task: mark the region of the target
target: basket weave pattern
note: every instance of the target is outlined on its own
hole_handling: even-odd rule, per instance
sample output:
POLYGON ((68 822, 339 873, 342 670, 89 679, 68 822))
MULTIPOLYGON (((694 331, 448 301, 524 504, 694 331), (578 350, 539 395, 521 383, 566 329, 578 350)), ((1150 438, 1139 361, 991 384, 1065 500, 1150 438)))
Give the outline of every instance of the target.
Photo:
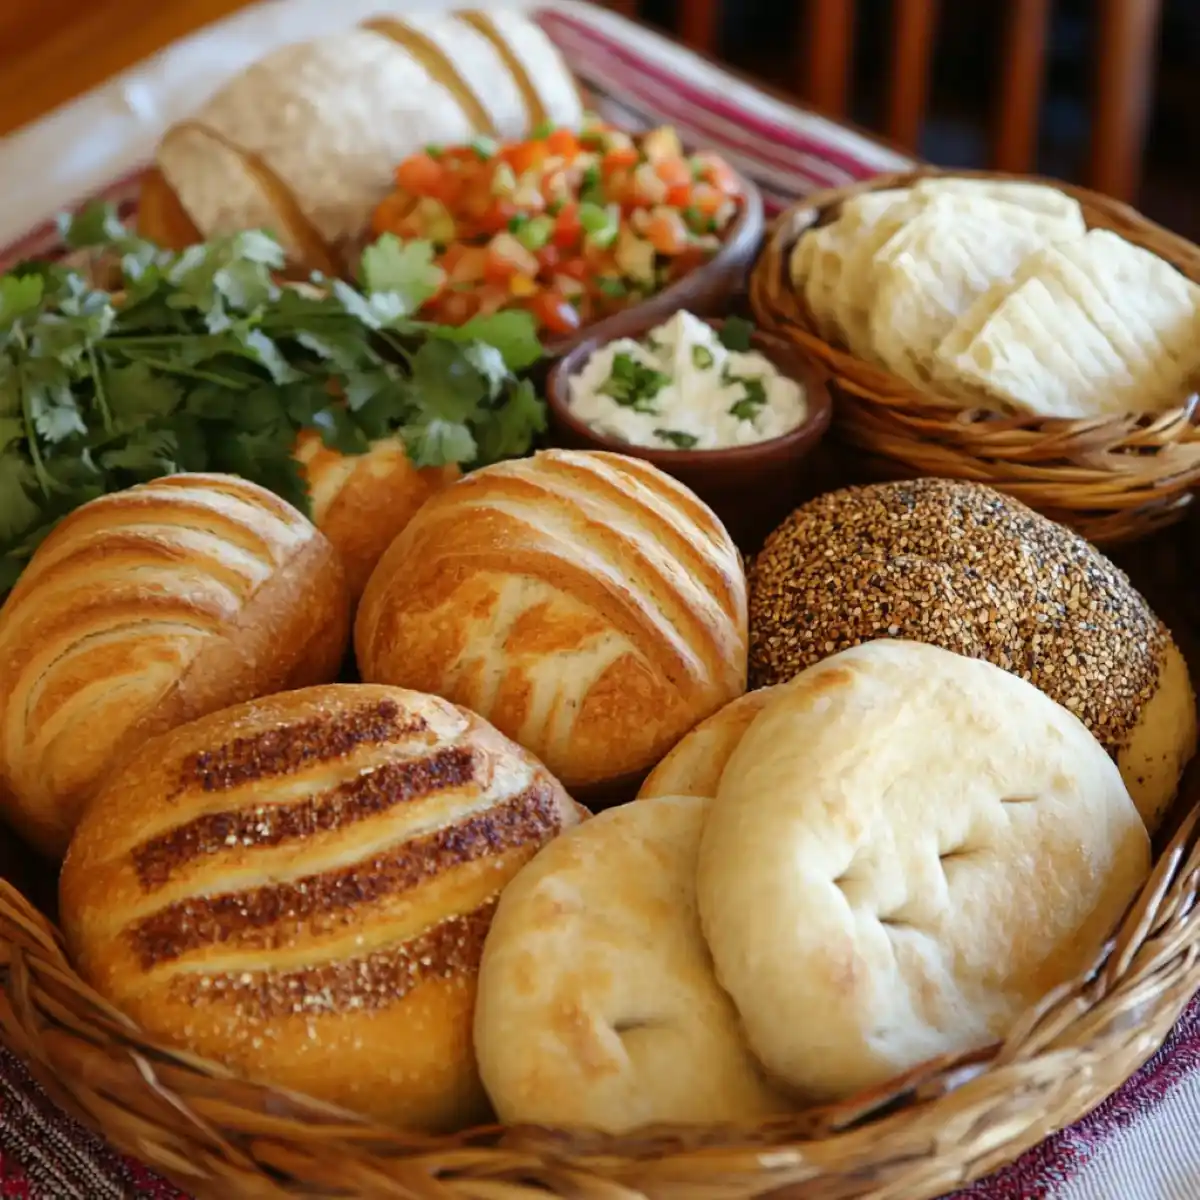
MULTIPOLYGON (((829 370, 836 393, 835 426, 838 436, 876 478, 933 475, 972 480, 995 486, 1083 534, 1098 545, 1111 546, 1135 540, 1181 519, 1200 480, 1200 404, 1194 396, 1177 409, 1154 416, 1126 416, 1079 420, 1046 419, 963 410, 961 402, 924 391, 822 339, 789 278, 789 260, 797 239, 808 229, 834 217, 844 201, 862 192, 909 186, 918 179, 946 173, 927 169, 876 177, 866 182, 813 195, 780 216, 751 278, 750 295, 754 316, 764 329, 791 340, 829 370)), ((1200 282, 1200 248, 1154 224, 1125 205, 1088 190, 1047 180, 1080 202, 1088 228, 1107 228, 1162 257, 1195 282, 1200 282)), ((954 172, 956 176, 1002 179, 1017 178, 982 172, 954 172)))
MULTIPOLYGON (((88 988, 69 965, 56 927, 11 885, 0 882, 0 1035, 60 1105, 199 1198, 274 1200, 303 1197, 406 1197, 410 1200, 543 1200, 547 1194, 589 1200, 724 1200, 780 1194, 812 1200, 930 1200, 995 1170, 1097 1106, 1156 1051, 1200 985, 1200 766, 1186 776, 1173 816, 1180 822, 1139 898, 1090 972, 1047 997, 996 1047, 926 1065, 878 1091, 835 1107, 777 1119, 752 1128, 663 1128, 619 1138, 565 1130, 487 1127, 443 1138, 382 1129, 317 1101, 237 1079, 225 1068, 154 1042, 88 988)), ((1191 577, 1200 518, 1142 543, 1121 562, 1174 630, 1195 677, 1200 664, 1200 603, 1191 577)))

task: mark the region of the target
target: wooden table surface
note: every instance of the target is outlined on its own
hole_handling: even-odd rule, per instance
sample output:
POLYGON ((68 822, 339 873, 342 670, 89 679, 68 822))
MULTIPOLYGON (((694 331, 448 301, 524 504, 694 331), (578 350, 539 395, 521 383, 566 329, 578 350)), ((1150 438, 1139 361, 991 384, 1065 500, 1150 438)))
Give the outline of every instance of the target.
POLYGON ((200 27, 249 5, 254 0, 0 0, 0 137, 94 87, 129 66, 200 27))

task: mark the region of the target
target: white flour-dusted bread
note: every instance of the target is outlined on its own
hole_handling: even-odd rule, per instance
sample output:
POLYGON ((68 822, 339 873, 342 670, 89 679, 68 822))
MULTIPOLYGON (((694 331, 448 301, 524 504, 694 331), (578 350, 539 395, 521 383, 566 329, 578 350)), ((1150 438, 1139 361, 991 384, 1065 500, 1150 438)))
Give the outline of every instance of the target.
POLYGON ((278 695, 211 715, 146 744, 98 797, 75 834, 61 877, 60 913, 74 962, 86 980, 151 1035, 225 1063, 244 1077, 266 1080, 400 1126, 445 1130, 473 1124, 486 1113, 470 1041, 479 957, 499 892, 541 845, 578 821, 580 813, 542 766, 478 718, 436 698, 365 685, 331 685, 278 695))
POLYGON ((745 1045, 732 1004, 716 983, 696 913, 695 879, 696 859, 707 801, 694 797, 662 797, 604 812, 543 849, 502 894, 484 949, 474 1027, 475 1046, 483 1083, 502 1122, 592 1127, 614 1134, 661 1122, 704 1123, 753 1120, 789 1109, 789 1103, 765 1078, 745 1045))
POLYGON ((297 264, 327 271, 341 264, 344 252, 366 230, 373 209, 390 189, 395 166, 429 143, 464 143, 477 134, 519 139, 545 121, 577 129, 583 120, 582 102, 576 83, 554 46, 538 26, 523 14, 462 12, 413 16, 384 14, 363 26, 280 48, 235 76, 182 124, 168 131, 160 144, 155 170, 148 175, 139 227, 145 236, 171 246, 247 228, 266 228, 279 238, 297 264))
POLYGON ((347 455, 326 447, 318 431, 304 430, 298 438, 295 453, 308 485, 313 519, 340 555, 351 597, 358 600, 383 553, 425 501, 460 477, 458 465, 416 469, 398 438, 381 439, 360 455, 347 455))
POLYGON ((740 554, 716 516, 690 490, 642 460, 613 454, 554 450, 476 471, 428 501, 384 555, 363 596, 354 630, 357 658, 363 678, 440 694, 478 712, 542 759, 569 788, 646 772, 686 731, 744 691, 746 674, 746 592, 740 554))
POLYGON ((978 1048, 1004 1036, 1027 1007, 1089 966, 1149 872, 1150 840, 1114 763, 1077 718, 1026 682, 988 663, 918 643, 884 639, 837 654, 783 687, 754 721, 729 761, 705 822, 698 861, 697 893, 702 925, 720 982, 738 1009, 749 1044, 767 1069, 811 1101, 836 1099, 879 1084, 931 1057, 978 1048))
POLYGON ((284 689, 332 680, 340 669, 348 642, 349 604, 341 564, 326 538, 294 508, 260 486, 222 475, 176 475, 88 502, 63 520, 40 546, 0 611, 0 802, 6 815, 32 843, 50 855, 61 855, 78 818, 107 776, 148 738, 230 704, 284 689))

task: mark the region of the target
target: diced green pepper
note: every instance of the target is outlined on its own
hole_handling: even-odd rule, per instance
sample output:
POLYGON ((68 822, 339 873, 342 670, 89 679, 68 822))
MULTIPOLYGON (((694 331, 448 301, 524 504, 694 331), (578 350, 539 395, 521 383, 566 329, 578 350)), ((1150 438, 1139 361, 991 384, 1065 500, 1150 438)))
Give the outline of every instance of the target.
POLYGON ((518 241, 527 249, 535 252, 543 248, 549 241, 555 226, 554 218, 547 215, 539 215, 528 220, 514 232, 518 241))
POLYGON ((495 139, 484 135, 477 135, 470 143, 470 147, 477 157, 484 161, 491 159, 497 153, 499 146, 495 139))

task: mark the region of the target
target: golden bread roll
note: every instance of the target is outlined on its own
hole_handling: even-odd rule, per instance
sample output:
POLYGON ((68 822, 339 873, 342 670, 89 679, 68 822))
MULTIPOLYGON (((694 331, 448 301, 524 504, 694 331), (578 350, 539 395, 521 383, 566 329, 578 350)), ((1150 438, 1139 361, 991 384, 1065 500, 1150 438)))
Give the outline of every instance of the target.
POLYGON ((577 129, 583 120, 581 93, 560 54, 539 26, 521 13, 468 12, 381 17, 357 28, 277 49, 232 78, 191 117, 168 130, 158 147, 155 169, 147 178, 139 228, 144 237, 176 247, 193 232, 207 238, 248 228, 266 228, 281 241, 293 263, 328 273, 344 269, 376 206, 391 190, 395 165, 429 143, 461 144, 478 135, 520 139, 544 121, 577 129))
POLYGON ((330 685, 269 697, 207 716, 145 745, 113 779, 79 825, 63 868, 59 902, 70 951, 84 978, 152 1035, 224 1063, 240 1074, 293 1089, 397 1125, 439 1130, 471 1125, 487 1113, 470 1042, 478 962, 499 891, 540 845, 580 819, 573 803, 539 763, 480 719, 437 698, 367 685, 330 685))
POLYGON ((382 554, 428 498, 457 479, 461 473, 457 465, 419 469, 413 466, 400 439, 380 439, 361 455, 344 455, 325 446, 318 432, 305 429, 297 440, 295 457, 301 465, 309 490, 314 521, 340 554, 352 598, 358 599, 382 554))
POLYGON ((810 1101, 834 1100, 877 1085, 934 1056, 971 1050, 1003 1037, 1027 1008, 1089 967, 1149 872, 1150 839, 1114 763, 1077 718, 1025 681, 995 666, 917 642, 884 639, 849 649, 811 668, 777 691, 734 750, 708 811, 698 857, 697 892, 701 921, 719 980, 737 1006, 749 1044, 767 1069, 810 1101))
POLYGON ((36 847, 60 857, 80 814, 110 773, 148 738, 205 714, 253 697, 336 678, 346 654, 350 615, 342 567, 330 543, 301 513, 266 489, 232 476, 181 473, 90 501, 67 516, 38 548, 0 612, 0 797, 5 814, 36 847))
POLYGON ((880 637, 903 637, 986 660, 1027 679, 1079 717, 1116 761, 1150 832, 1156 831, 1174 798, 1182 772, 1196 750, 1196 703, 1186 664, 1172 637, 1123 572, 1084 539, 1008 497, 977 483, 923 479, 832 491, 799 508, 768 539, 750 567, 750 681, 755 688, 780 683, 838 650, 880 637))
POLYGON ((480 1074, 498 1116, 505 1122, 580 1126, 618 1133, 661 1122, 708 1123, 757 1119, 789 1109, 789 1103, 764 1077, 744 1042, 734 1008, 715 980, 696 912, 695 870, 706 801, 695 797, 662 797, 604 812, 544 849, 505 889, 484 948, 474 1026, 480 1074))
POLYGON ((740 555, 715 515, 685 487, 644 461, 613 454, 555 450, 477 470, 427 502, 386 552, 362 597, 355 628, 356 655, 363 678, 443 695, 474 710, 540 757, 570 789, 640 774, 655 763, 687 730, 745 690, 745 584, 740 555))
POLYGON ((683 738, 647 777, 638 793, 638 800, 669 796, 686 796, 708 798, 715 797, 726 763, 752 722, 770 701, 777 689, 768 688, 749 692, 733 701, 698 725, 683 738))

